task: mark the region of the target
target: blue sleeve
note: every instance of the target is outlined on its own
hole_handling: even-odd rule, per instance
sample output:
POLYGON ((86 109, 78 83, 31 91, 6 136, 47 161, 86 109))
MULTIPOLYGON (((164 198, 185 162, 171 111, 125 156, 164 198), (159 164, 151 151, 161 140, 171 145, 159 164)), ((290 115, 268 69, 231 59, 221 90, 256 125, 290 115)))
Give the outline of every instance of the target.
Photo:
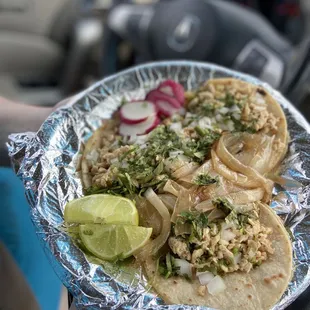
POLYGON ((61 289, 61 283, 48 261, 40 245, 29 216, 29 206, 24 195, 24 190, 22 184, 10 168, 0 168, 0 195, 1 199, 0 206, 0 239, 12 255, 22 271, 27 281, 35 295, 39 303, 42 310, 54 310, 58 308, 61 289))

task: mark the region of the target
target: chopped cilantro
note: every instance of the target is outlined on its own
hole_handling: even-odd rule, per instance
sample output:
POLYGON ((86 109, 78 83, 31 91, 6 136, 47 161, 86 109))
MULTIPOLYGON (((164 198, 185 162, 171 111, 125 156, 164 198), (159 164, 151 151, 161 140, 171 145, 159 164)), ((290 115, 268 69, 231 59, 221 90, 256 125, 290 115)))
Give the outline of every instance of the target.
POLYGON ((166 279, 170 277, 175 276, 178 274, 179 267, 176 267, 175 264, 175 258, 169 253, 165 255, 167 256, 163 256, 159 258, 159 264, 158 269, 160 274, 166 278, 166 279))
POLYGON ((194 179, 194 183, 197 185, 203 185, 218 184, 219 182, 219 178, 218 176, 212 177, 208 174, 204 173, 206 174, 200 174, 194 179))
POLYGON ((215 207, 220 210, 227 216, 233 211, 234 211, 234 207, 233 206, 227 199, 223 198, 216 198, 218 199, 214 199, 212 202, 215 207))
POLYGON ((125 172, 124 174, 118 174, 118 180, 117 180, 119 184, 120 185, 126 189, 128 189, 127 190, 129 194, 133 194, 133 193, 137 192, 137 187, 134 183, 129 174, 125 172))
POLYGON ((245 214, 239 214, 241 213, 237 214, 237 219, 240 226, 243 227, 243 225, 247 224, 248 222, 248 220, 249 216, 245 214))
POLYGON ((103 193, 102 192, 103 189, 97 186, 90 186, 90 187, 84 190, 84 194, 87 195, 91 195, 103 193))
POLYGON ((126 105, 127 101, 125 97, 122 97, 120 104, 121 108, 125 103, 126 105))
POLYGON ((164 168, 164 164, 162 160, 154 170, 153 172, 155 176, 161 175, 160 174, 163 172, 164 168))
POLYGON ((236 247, 235 246, 232 250, 232 252, 235 256, 236 255, 239 253, 239 249, 236 247))
POLYGON ((202 137, 206 135, 205 129, 204 131, 201 127, 197 126, 195 128, 195 132, 196 131, 198 135, 202 137))
POLYGON ((113 181, 111 185, 108 187, 106 187, 92 186, 85 190, 85 195, 103 194, 107 194, 119 196, 125 196, 133 193, 131 192, 129 192, 127 187, 124 187, 119 179, 118 179, 114 181, 113 181))
MULTIPOLYGON (((200 163, 209 155, 211 148, 215 141, 219 139, 221 135, 217 132, 208 129, 202 130, 202 128, 198 129, 199 133, 199 137, 190 141, 189 141, 184 145, 183 146, 183 150, 185 155, 191 158, 195 161, 200 163)), ((197 132, 197 127, 196 126, 196 130, 197 132)))
POLYGON ((223 265, 227 267, 230 266, 231 263, 232 262, 226 259, 219 259, 218 261, 219 265, 223 265))
POLYGON ((170 152, 177 151, 183 151, 185 155, 195 162, 201 163, 208 155, 213 144, 221 135, 211 130, 202 130, 199 137, 186 142, 173 131, 169 127, 164 125, 160 125, 150 133, 143 149, 138 145, 133 145, 124 153, 119 156, 118 161, 121 165, 114 167, 111 178, 110 184, 106 187, 92 187, 84 191, 86 195, 105 193, 115 195, 121 195, 125 196, 135 194, 142 194, 149 186, 156 190, 160 189, 165 183, 170 176, 164 169, 164 160, 170 157, 170 152))
POLYGON ((223 198, 217 198, 212 201, 214 206, 220 210, 225 214, 225 219, 229 222, 234 222, 242 229, 244 225, 248 223, 249 214, 239 213, 237 213, 234 207, 227 199, 223 198))
POLYGON ((285 227, 285 228, 288 234, 290 239, 292 242, 295 241, 295 238, 290 228, 286 226, 285 227))
POLYGON ((201 112, 202 112, 201 114, 205 116, 212 116, 217 108, 216 106, 210 104, 210 103, 206 103, 201 105, 201 112))
POLYGON ((192 228, 192 233, 190 237, 189 238, 191 241, 193 238, 197 238, 201 241, 203 234, 203 229, 207 227, 208 227, 208 217, 206 213, 199 212, 195 211, 187 211, 179 214, 178 219, 179 223, 187 223, 191 224, 192 228))
POLYGON ((213 262, 213 265, 211 262, 211 266, 205 266, 197 269, 198 272, 204 272, 208 271, 212 273, 213 275, 217 275, 218 274, 218 270, 217 265, 216 267, 213 262))
POLYGON ((235 105, 237 105, 237 103, 233 95, 229 93, 227 93, 225 99, 224 98, 226 108, 227 107, 231 107, 235 105))
POLYGON ((253 134, 257 132, 253 126, 249 126, 244 124, 239 120, 238 120, 232 116, 231 117, 231 118, 234 123, 236 133, 237 132, 247 132, 253 134))
POLYGON ((253 262, 253 266, 254 268, 260 266, 262 264, 262 260, 258 260, 257 262, 253 262))

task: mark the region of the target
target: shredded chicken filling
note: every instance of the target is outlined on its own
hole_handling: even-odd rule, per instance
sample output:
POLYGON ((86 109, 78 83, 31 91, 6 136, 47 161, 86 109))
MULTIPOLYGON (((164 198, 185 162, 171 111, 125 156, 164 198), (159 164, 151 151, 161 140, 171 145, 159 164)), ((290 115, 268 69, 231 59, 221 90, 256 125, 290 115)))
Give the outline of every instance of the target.
POLYGON ((230 204, 231 211, 227 213, 226 217, 210 223, 206 219, 205 223, 191 217, 187 214, 182 215, 178 218, 184 223, 191 223, 192 227, 191 234, 179 236, 172 235, 169 239, 168 243, 171 250, 174 255, 191 263, 198 272, 209 271, 215 274, 224 274, 238 271, 249 272, 255 267, 260 265, 267 260, 269 254, 274 252, 269 236, 272 232, 271 228, 263 226, 259 221, 257 212, 254 208, 252 212, 245 214, 236 214, 230 204), (197 233, 200 229, 200 235, 197 233))

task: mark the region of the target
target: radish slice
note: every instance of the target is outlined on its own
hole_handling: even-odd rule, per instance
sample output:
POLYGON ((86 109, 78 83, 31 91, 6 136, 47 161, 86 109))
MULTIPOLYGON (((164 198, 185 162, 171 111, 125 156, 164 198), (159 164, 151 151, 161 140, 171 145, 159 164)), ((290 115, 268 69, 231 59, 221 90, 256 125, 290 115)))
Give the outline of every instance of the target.
POLYGON ((173 89, 169 86, 163 86, 157 89, 159 90, 159 91, 169 96, 173 97, 174 95, 173 89))
POLYGON ((153 115, 149 117, 144 121, 137 124, 131 124, 121 123, 120 127, 119 128, 119 133, 123 136, 135 136, 145 134, 149 132, 156 127, 159 123, 160 122, 158 117, 156 116, 158 115, 153 115))
POLYGON ((158 109, 160 115, 162 115, 166 117, 169 117, 178 111, 178 109, 171 106, 171 104, 166 101, 165 101, 160 100, 156 102, 156 105, 158 109))
POLYGON ((184 89, 182 85, 172 80, 167 80, 165 81, 159 85, 158 90, 163 93, 167 94, 169 96, 174 97, 178 100, 181 105, 183 105, 185 101, 185 93, 184 89))
POLYGON ((156 106, 158 101, 163 101, 169 103, 172 107, 177 108, 177 109, 181 107, 181 103, 174 97, 168 96, 170 95, 165 94, 158 90, 152 90, 147 94, 146 99, 147 100, 153 102, 156 106))
POLYGON ((149 117, 156 114, 157 112, 156 107, 152 102, 146 101, 136 101, 134 102, 130 102, 126 103, 121 107, 120 111, 120 115, 121 121, 127 124, 137 124, 146 121, 148 117, 149 117))

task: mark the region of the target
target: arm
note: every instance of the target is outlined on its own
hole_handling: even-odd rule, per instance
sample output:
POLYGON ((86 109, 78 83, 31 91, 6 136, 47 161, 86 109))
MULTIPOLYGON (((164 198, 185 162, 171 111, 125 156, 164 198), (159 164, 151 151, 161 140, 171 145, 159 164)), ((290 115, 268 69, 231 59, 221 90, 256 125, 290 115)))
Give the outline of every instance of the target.
POLYGON ((11 255, 7 250, 0 240, 0 275, 1 273, 0 282, 1 297, 0 302, 0 309, 26 309, 39 310, 40 308, 31 290, 27 284, 25 279, 23 276, 21 271, 14 261, 13 257, 11 255))
POLYGON ((54 109, 47 107, 42 107, 27 105, 10 101, 6 99, 0 97, 0 161, 0 166, 4 166, 9 165, 9 159, 7 153, 7 149, 4 143, 8 142, 8 134, 29 131, 37 131, 43 122, 52 111, 54 109))

